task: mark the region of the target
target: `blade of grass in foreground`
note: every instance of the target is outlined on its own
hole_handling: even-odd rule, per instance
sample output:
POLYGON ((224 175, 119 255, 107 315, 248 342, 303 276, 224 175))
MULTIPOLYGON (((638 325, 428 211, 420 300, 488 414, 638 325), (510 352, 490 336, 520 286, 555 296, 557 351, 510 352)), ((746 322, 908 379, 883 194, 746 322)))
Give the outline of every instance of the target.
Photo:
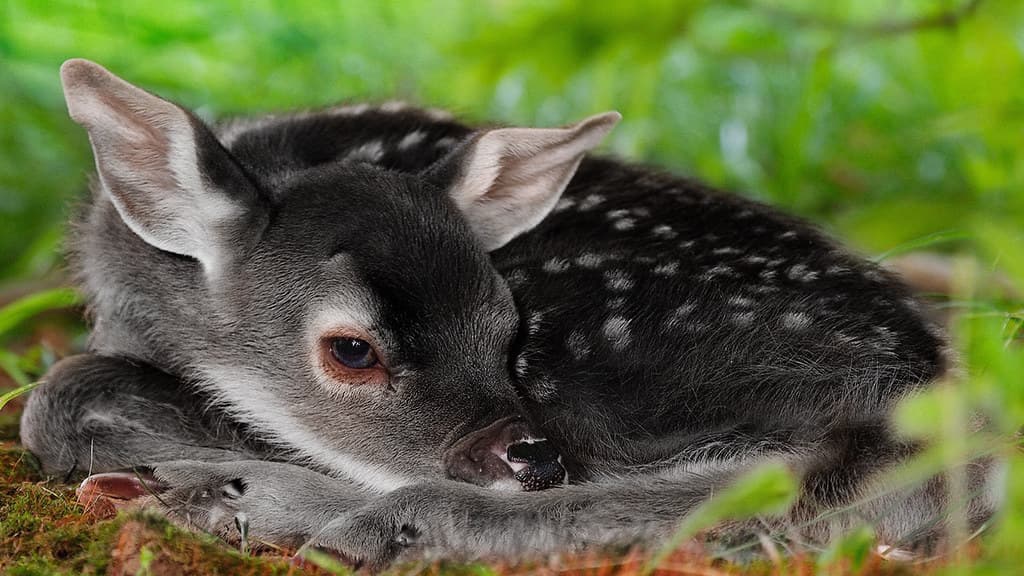
POLYGON ((19 396, 28 392, 42 383, 39 381, 24 385, 3 394, 0 398, 0 410, 2 410, 10 401, 19 396))
POLYGON ((5 349, 0 348, 0 369, 8 374, 18 387, 28 385, 31 381, 30 377, 19 367, 19 356, 5 349))
POLYGON ((77 292, 70 288, 57 288, 25 296, 0 309, 0 336, 4 335, 29 318, 35 315, 46 311, 67 308, 79 304, 81 299, 77 292))
POLYGON ((888 259, 901 254, 943 243, 972 238, 970 233, 960 230, 947 230, 937 232, 905 242, 875 256, 873 260, 878 263, 882 262, 888 259))
POLYGON ((722 492, 714 496, 699 506, 683 520, 676 532, 646 564, 640 572, 641 576, 648 576, 687 540, 695 535, 701 530, 712 526, 726 519, 737 519, 750 517, 760 514, 777 514, 784 511, 791 505, 797 494, 797 485, 792 475, 782 463, 770 462, 753 470, 722 492))

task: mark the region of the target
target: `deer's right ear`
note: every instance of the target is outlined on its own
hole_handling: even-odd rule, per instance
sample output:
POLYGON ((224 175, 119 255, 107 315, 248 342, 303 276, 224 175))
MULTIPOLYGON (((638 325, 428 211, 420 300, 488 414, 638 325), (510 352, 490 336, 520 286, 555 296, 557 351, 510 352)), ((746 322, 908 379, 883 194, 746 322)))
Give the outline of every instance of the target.
POLYGON ((100 182, 125 223, 146 242, 162 250, 196 258, 208 273, 217 270, 231 255, 260 234, 267 222, 267 211, 259 191, 206 126, 186 110, 128 83, 93 62, 74 58, 61 66, 63 89, 71 118, 87 130, 93 150, 100 182))

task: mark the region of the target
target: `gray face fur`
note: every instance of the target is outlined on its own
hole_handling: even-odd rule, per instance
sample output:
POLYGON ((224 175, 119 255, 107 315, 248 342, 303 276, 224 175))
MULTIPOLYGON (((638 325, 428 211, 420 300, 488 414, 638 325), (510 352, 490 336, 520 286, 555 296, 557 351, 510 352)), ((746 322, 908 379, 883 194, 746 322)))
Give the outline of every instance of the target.
MULTIPOLYGON (((393 489, 421 478, 444 477, 443 454, 467 433, 522 412, 507 369, 509 348, 519 324, 511 292, 486 255, 539 222, 551 210, 582 157, 618 120, 616 113, 597 116, 565 129, 497 129, 479 133, 448 154, 426 175, 412 175, 351 161, 300 169, 258 180, 244 170, 202 123, 180 108, 132 86, 92 63, 71 60, 61 71, 71 116, 88 129, 99 173, 98 197, 81 247, 86 287, 96 299, 95 348, 132 356, 193 381, 267 440, 290 447, 299 458, 380 489, 393 489), (331 342, 342 337, 372 344, 379 366, 350 370, 332 359, 331 342)), ((501 479, 501 473, 468 480, 486 484, 501 479)))

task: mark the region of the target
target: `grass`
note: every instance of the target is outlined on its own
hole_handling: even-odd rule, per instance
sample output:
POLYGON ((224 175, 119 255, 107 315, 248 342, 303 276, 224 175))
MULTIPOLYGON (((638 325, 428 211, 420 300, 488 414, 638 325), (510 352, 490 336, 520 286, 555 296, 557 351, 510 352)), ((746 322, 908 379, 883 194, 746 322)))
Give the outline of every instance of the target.
POLYGON ((204 117, 324 104, 347 99, 403 97, 456 110, 471 118, 550 126, 614 107, 626 116, 609 141, 610 152, 667 166, 802 214, 880 261, 923 250, 939 253, 950 268, 939 311, 950 319, 964 374, 903 406, 897 417, 906 434, 929 439, 934 447, 895 474, 896 483, 947 473, 956 485, 956 465, 981 452, 997 452, 1007 463, 1004 513, 968 545, 930 563, 906 565, 879 560, 869 526, 823 550, 794 548, 785 534, 768 534, 753 547, 763 554, 755 564, 736 564, 750 549, 722 551, 688 539, 724 517, 762 514, 786 499, 785 481, 769 470, 684 523, 678 541, 665 550, 567 558, 558 565, 401 567, 396 573, 495 574, 518 573, 641 574, 656 565, 662 574, 1005 574, 1019 571, 1024 530, 1024 462, 1019 441, 1024 415, 1024 148, 1024 3, 1007 0, 763 0, 606 3, 599 9, 581 0, 514 3, 452 0, 375 2, 178 2, 172 8, 150 3, 10 0, 0 5, 0 252, 0 528, 0 572, 19 574, 138 573, 302 573, 276 556, 249 556, 145 514, 104 515, 77 505, 70 484, 42 477, 15 443, 24 391, 58 359, 85 348, 81 301, 67 285, 60 248, 68 206, 82 189, 92 162, 85 137, 67 118, 55 73, 61 61, 74 55, 96 59, 133 81, 196 108, 204 117), (977 412, 992 422, 986 436, 968 436, 965 423, 977 412))

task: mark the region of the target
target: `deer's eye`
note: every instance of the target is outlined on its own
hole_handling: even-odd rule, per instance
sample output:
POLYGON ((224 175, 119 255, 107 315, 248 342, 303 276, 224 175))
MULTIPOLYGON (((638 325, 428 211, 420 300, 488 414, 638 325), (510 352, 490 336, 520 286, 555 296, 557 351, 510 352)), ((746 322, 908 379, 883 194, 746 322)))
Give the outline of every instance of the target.
POLYGON ((331 341, 329 346, 332 357, 339 363, 347 368, 361 370, 375 367, 378 363, 378 358, 372 346, 364 340, 353 338, 336 338, 331 341))

